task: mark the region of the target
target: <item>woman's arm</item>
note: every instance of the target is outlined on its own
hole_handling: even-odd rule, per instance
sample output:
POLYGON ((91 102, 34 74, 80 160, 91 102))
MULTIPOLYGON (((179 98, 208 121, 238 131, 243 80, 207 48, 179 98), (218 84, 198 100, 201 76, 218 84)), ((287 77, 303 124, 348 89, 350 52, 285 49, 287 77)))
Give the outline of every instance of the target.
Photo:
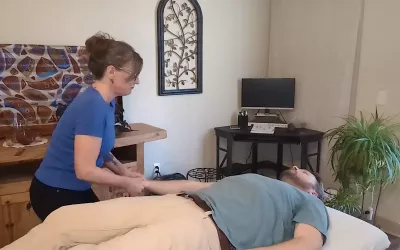
POLYGON ((143 184, 145 189, 153 193, 161 195, 168 194, 175 194, 180 193, 186 191, 194 191, 211 186, 213 183, 200 182, 194 181, 181 180, 161 181, 144 180, 143 184))
POLYGON ((96 166, 96 161, 98 157, 100 151, 102 139, 98 137, 83 135, 76 135, 74 145, 74 165, 77 178, 94 184, 98 184, 107 185, 119 188, 123 188, 127 190, 131 195, 135 195, 139 193, 143 190, 143 178, 132 178, 124 176, 119 176, 113 173, 104 170, 96 166))
POLYGON ((104 166, 110 170, 114 173, 121 176, 125 176, 125 170, 121 165, 123 164, 111 153, 109 153, 107 157, 104 157, 104 166))
POLYGON ((122 176, 131 177, 133 178, 138 177, 142 177, 143 179, 143 175, 139 173, 133 172, 128 169, 128 167, 130 163, 124 164, 123 164, 111 153, 109 153, 108 157, 105 157, 104 160, 104 166, 116 174, 122 176))

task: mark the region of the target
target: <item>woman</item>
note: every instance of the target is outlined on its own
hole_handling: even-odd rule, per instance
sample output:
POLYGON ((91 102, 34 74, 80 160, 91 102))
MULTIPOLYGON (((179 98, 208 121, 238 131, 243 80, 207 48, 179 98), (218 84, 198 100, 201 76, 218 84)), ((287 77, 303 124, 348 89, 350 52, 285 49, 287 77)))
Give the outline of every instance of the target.
POLYGON ((74 100, 66 110, 59 121, 53 133, 52 138, 44 159, 36 172, 30 188, 30 195, 32 207, 40 219, 44 220, 51 212, 62 206, 83 203, 97 202, 98 199, 91 188, 91 184, 100 184, 125 189, 132 195, 136 195, 143 190, 143 175, 131 173, 110 152, 114 145, 115 139, 115 132, 114 128, 115 120, 114 113, 115 97, 129 95, 136 84, 139 84, 138 77, 143 65, 143 61, 139 54, 135 52, 131 46, 124 42, 111 39, 108 35, 98 34, 88 39, 85 44, 89 57, 88 66, 94 77, 95 81, 90 87, 78 96, 74 100), (113 172, 99 168, 104 165, 113 172))

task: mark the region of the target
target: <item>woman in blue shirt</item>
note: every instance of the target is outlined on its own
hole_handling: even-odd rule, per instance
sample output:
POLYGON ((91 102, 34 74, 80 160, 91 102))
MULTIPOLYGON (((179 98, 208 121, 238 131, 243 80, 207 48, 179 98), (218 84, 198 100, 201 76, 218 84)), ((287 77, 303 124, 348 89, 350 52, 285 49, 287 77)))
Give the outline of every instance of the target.
POLYGON ((54 131, 45 157, 35 175, 30 188, 31 204, 38 217, 43 220, 53 211, 62 206, 83 203, 95 202, 99 200, 91 189, 91 184, 100 184, 125 189, 132 195, 136 195, 143 190, 143 176, 129 171, 110 153, 115 141, 115 132, 114 128, 115 120, 114 113, 115 97, 129 95, 135 85, 139 83, 138 77, 143 65, 143 61, 139 54, 127 43, 115 40, 104 34, 98 34, 88 39, 85 44, 89 57, 88 66, 95 79, 94 83, 84 92, 77 96, 63 114, 54 131), (100 167, 104 165, 113 172, 106 171, 100 167))

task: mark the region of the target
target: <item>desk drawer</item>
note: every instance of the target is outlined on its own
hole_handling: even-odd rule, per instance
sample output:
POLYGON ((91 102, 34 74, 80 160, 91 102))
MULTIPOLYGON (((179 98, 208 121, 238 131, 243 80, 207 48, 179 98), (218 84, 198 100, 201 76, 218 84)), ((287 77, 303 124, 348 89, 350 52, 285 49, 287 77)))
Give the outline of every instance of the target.
POLYGON ((6 195, 10 195, 12 194, 28 192, 31 184, 31 180, 26 180, 24 181, 20 181, 8 183, 0 183, 0 196, 6 195))

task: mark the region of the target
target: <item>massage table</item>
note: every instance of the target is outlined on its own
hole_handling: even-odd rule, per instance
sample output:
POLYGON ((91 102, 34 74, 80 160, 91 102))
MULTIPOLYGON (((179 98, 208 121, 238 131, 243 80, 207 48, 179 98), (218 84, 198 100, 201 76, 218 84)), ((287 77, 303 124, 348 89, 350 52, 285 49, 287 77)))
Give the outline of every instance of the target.
MULTIPOLYGON (((155 198, 150 196, 134 199, 125 197, 101 202, 68 206, 57 210, 51 214, 43 223, 32 229, 29 233, 3 249, 6 250, 94 250, 189 250, 220 250, 217 232, 211 219, 202 209, 189 200, 175 195, 167 195, 155 198)), ((376 227, 356 218, 327 207, 330 219, 330 226, 326 243, 322 250, 384 250, 389 247, 390 242, 386 234, 376 227)))
POLYGON ((341 212, 328 207, 327 209, 330 217, 330 227, 328 234, 327 241, 322 250, 385 250, 391 245, 387 235, 380 229, 366 222, 341 212))

